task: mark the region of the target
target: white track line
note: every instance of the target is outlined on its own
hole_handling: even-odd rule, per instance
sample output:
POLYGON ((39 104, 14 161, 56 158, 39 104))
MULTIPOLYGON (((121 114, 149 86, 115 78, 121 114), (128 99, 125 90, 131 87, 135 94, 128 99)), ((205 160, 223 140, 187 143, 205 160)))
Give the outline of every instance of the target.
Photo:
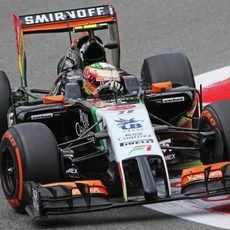
POLYGON ((201 207, 199 207, 199 201, 197 205, 190 201, 175 201, 167 203, 162 203, 147 205, 145 207, 152 209, 156 211, 164 213, 170 215, 175 216, 182 219, 190 221, 215 227, 226 229, 230 229, 230 215, 222 213, 214 212, 209 211, 201 207))
POLYGON ((205 73, 195 76, 196 87, 199 89, 200 85, 201 83, 203 87, 206 87, 213 84, 220 82, 229 78, 230 78, 230 66, 228 66, 218 69, 205 73))

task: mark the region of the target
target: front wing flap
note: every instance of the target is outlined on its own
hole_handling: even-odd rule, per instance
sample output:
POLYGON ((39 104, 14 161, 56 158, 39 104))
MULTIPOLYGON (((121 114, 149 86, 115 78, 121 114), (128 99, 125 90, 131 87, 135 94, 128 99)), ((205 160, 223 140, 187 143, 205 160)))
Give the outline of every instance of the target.
POLYGON ((45 218, 49 215, 57 214, 78 212, 82 211, 87 210, 93 207, 98 208, 102 206, 105 207, 111 205, 111 202, 108 201, 108 194, 105 188, 100 181, 94 181, 65 182, 52 184, 43 185, 39 184, 29 181, 24 183, 24 198, 28 204, 25 209, 29 216, 33 218, 45 218))
POLYGON ((208 193, 208 194, 213 192, 230 190, 230 162, 222 162, 220 163, 212 164, 208 165, 204 165, 193 168, 183 170, 181 178, 181 181, 182 193, 186 195, 191 195, 201 193, 208 193))

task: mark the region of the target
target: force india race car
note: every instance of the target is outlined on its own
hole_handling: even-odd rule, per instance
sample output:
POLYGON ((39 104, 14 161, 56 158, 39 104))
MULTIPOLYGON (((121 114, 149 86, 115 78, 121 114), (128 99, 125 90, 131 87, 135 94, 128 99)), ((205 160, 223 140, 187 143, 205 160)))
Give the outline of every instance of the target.
POLYGON ((21 87, 13 91, 5 73, 0 70, 0 136, 1 140, 0 153, 1 177, 2 187, 8 203, 17 211, 25 211, 33 218, 44 218, 49 215, 96 211, 122 207, 184 199, 190 199, 227 194, 230 189, 230 132, 230 101, 221 101, 202 107, 202 88, 196 90, 192 69, 186 56, 179 53, 165 54, 151 57, 144 60, 141 72, 141 79, 127 73, 120 68, 120 48, 116 12, 112 6, 105 5, 94 7, 22 16, 14 15, 14 19, 21 81, 21 87), (100 69, 100 62, 97 71, 101 70, 101 78, 104 72, 117 75, 124 88, 122 94, 104 85, 97 92, 99 96, 85 95, 82 88, 82 78, 73 70, 58 71, 58 82, 62 87, 61 92, 54 90, 31 89, 27 87, 26 74, 26 61, 24 41, 24 34, 63 32, 87 33, 92 40, 96 33, 109 31, 109 41, 103 45, 110 55, 115 69, 100 69), (181 194, 171 194, 170 178, 181 173, 181 194), (199 165, 194 168, 194 162, 199 165))

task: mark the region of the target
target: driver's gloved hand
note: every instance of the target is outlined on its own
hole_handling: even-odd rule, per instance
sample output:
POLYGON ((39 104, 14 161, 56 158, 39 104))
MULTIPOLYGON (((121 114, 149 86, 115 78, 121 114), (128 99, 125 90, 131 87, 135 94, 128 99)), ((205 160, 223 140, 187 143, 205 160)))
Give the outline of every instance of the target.
POLYGON ((119 82, 115 81, 110 81, 110 90, 115 90, 119 92, 123 92, 124 88, 119 82))

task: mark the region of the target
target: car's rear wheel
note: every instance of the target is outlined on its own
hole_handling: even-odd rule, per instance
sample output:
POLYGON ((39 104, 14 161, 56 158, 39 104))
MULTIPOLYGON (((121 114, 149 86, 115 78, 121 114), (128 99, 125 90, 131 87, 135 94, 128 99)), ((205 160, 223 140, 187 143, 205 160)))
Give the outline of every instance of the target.
MULTIPOLYGON (((145 59, 143 63, 141 72, 141 76, 143 83, 149 86, 154 83, 170 81, 173 83, 173 87, 182 86, 188 86, 192 88, 196 88, 195 84, 193 72, 190 63, 188 59, 184 54, 180 53, 170 53, 158 55, 145 59)), ((192 127, 196 128, 198 124, 197 120, 199 116, 199 109, 195 100, 195 93, 193 96, 193 102, 191 105, 189 116, 193 117, 192 127), (193 113, 193 108, 195 110, 193 113)), ((178 114, 184 112, 179 108, 175 108, 176 110, 178 109, 178 114)), ((190 124, 189 120, 186 122, 190 124)), ((182 120, 183 122, 183 117, 182 120)))
POLYGON ((168 81, 172 81, 174 83, 178 83, 182 85, 186 85, 195 88, 195 84, 193 72, 190 63, 188 59, 184 54, 180 53, 171 53, 167 54, 163 54, 155 56, 145 59, 142 66, 141 75, 142 78, 145 83, 149 84, 168 81))
POLYGON ((26 181, 32 181, 40 183, 49 183, 56 182, 61 180, 61 173, 60 158, 55 137, 48 127, 41 123, 26 123, 13 126, 4 134, 0 148, 0 164, 2 187, 6 198, 11 206, 18 211, 23 211, 26 205, 26 201, 23 190, 23 183, 26 181))
POLYGON ((201 156, 201 161, 206 164, 220 162, 226 160, 230 160, 230 104, 230 100, 224 100, 226 101, 221 101, 210 104, 205 107, 202 112, 199 124, 199 130, 204 132, 211 131, 215 131, 215 135, 214 139, 207 140, 203 145, 201 156))
POLYGON ((11 104, 11 89, 9 81, 5 73, 6 72, 0 71, 0 141, 2 137, 2 136, 7 129, 7 114, 11 104))

